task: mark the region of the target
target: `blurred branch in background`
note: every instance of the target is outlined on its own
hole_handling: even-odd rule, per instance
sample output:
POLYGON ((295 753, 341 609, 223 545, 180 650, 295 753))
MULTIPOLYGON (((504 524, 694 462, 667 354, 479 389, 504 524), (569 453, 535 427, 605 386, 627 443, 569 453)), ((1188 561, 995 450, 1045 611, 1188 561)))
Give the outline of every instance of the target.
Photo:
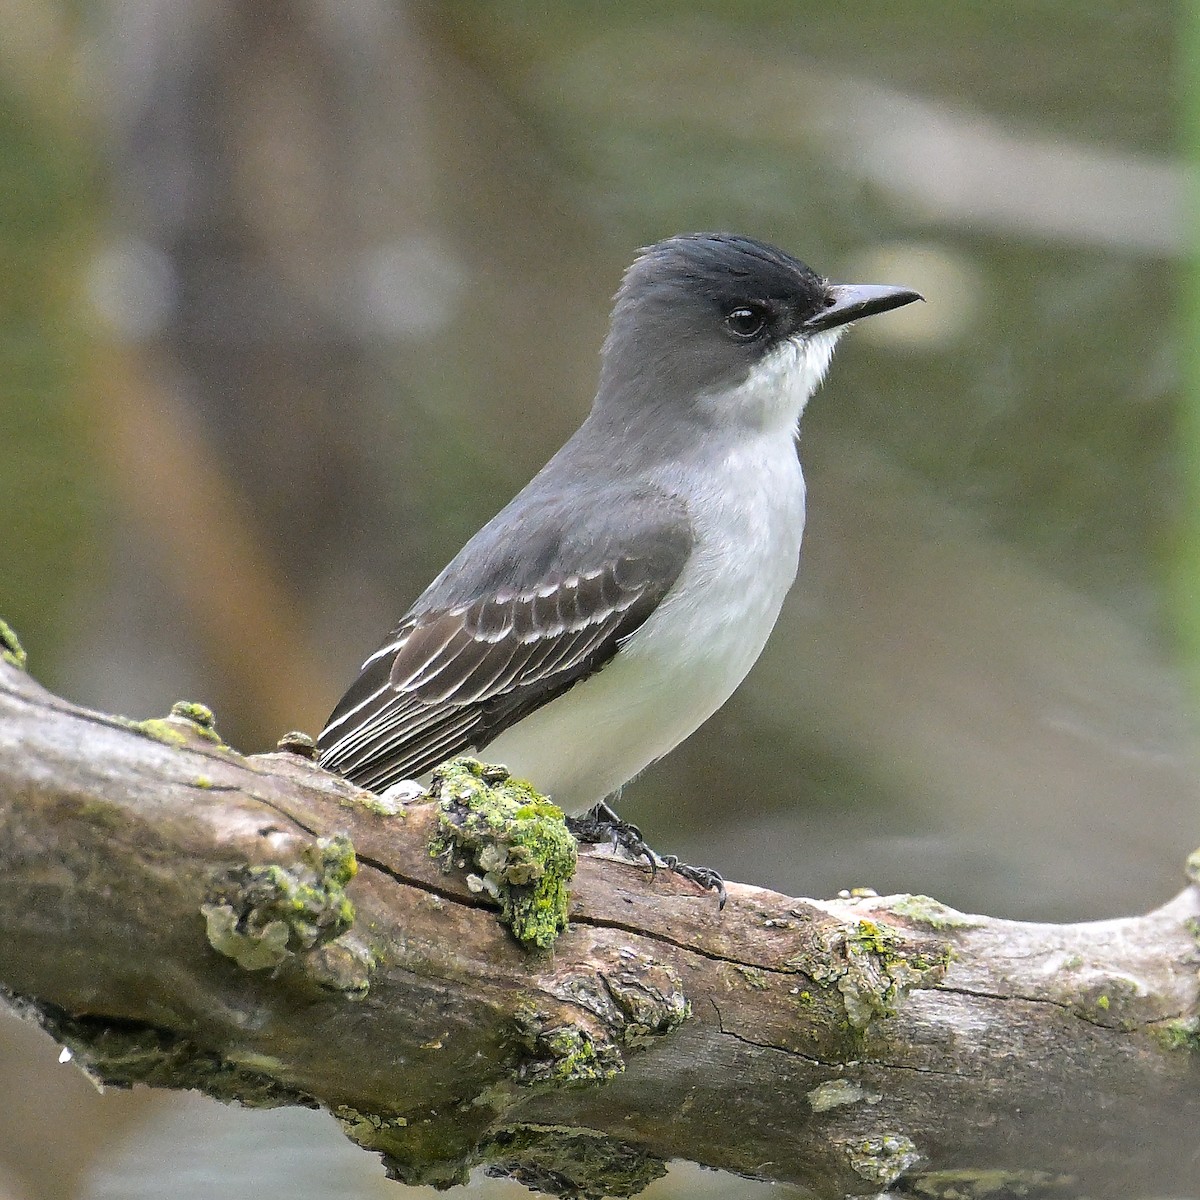
MULTIPOLYGON (((107 198, 99 181, 101 148, 79 93, 79 27, 63 5, 8 0, 0 5, 0 319, 0 583, 6 610, 45 655, 51 677, 61 681, 73 678, 66 654, 79 620, 80 597, 105 570, 110 526, 105 466, 92 446, 89 352, 92 343, 91 314, 80 307, 78 283, 103 221, 107 198)), ((93 1088, 48 1069, 43 1045, 7 1024, 0 1030, 0 1075, 10 1102, 0 1106, 0 1197, 65 1197, 77 1196, 94 1161, 161 1102, 146 1091, 100 1107, 93 1088), (49 1152, 36 1115, 51 1111, 71 1130, 49 1152)))
POLYGON ((153 549, 203 653, 241 703, 259 711, 258 725, 283 732, 307 705, 330 707, 336 697, 334 680, 319 671, 298 600, 287 593, 275 574, 273 554, 257 540, 255 524, 194 423, 169 394, 153 359, 113 349, 98 356, 90 411, 96 435, 95 447, 111 474, 112 485, 141 535, 153 549))
POLYGON ((1185 165, 1184 205, 1188 250, 1180 288, 1179 345, 1182 381, 1177 409, 1178 446, 1177 455, 1183 483, 1176 541, 1176 559, 1174 575, 1176 618, 1183 650, 1183 659, 1190 676, 1193 715, 1200 713, 1200 5, 1189 4, 1180 12, 1181 32, 1177 69, 1181 98, 1181 147, 1185 165))
POLYGON ((30 4, 0 12, 0 200, 0 427, 3 449, 0 473, 0 580, 10 619, 22 623, 32 644, 44 646, 48 656, 62 650, 77 606, 79 582, 99 569, 103 561, 102 467, 89 448, 85 408, 88 326, 77 302, 76 284, 105 201, 96 179, 98 160, 79 111, 72 72, 76 30, 57 10, 30 4))

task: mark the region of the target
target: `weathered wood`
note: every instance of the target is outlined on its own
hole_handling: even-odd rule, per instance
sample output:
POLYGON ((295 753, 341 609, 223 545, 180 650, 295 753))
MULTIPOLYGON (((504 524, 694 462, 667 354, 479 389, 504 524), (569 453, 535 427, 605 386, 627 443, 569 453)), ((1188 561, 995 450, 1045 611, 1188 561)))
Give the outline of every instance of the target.
POLYGON ((428 849, 439 819, 431 803, 389 815, 378 801, 290 752, 244 757, 215 741, 200 712, 138 725, 74 707, 0 662, 0 985, 104 1081, 196 1088, 251 1104, 325 1104, 404 1181, 450 1183, 480 1161, 546 1189, 577 1195, 633 1194, 674 1157, 809 1187, 817 1196, 969 1194, 965 1180, 1000 1181, 1053 1193, 1116 1196, 1194 1184, 1200 1113, 1200 890, 1194 884, 1147 916, 1060 927, 961 915, 921 896, 807 901, 731 883, 725 911, 684 881, 596 854, 580 858, 568 928, 551 953, 527 952, 499 922, 492 901, 428 849))

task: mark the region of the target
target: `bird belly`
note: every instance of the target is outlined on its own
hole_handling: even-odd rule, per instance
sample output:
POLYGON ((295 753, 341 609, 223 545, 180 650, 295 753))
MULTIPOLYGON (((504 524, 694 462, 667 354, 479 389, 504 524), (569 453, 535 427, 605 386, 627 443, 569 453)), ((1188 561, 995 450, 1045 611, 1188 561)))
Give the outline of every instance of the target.
POLYGON ((700 528, 696 552, 661 605, 604 668, 506 730, 480 752, 486 760, 501 763, 542 791, 568 812, 580 812, 612 793, 691 734, 728 699, 760 655, 796 573, 804 518, 803 482, 791 443, 777 470, 763 470, 761 458, 754 461, 756 471, 718 489, 721 507, 703 506, 712 517, 709 529, 700 528), (730 553, 730 535, 737 536, 737 552, 730 553))

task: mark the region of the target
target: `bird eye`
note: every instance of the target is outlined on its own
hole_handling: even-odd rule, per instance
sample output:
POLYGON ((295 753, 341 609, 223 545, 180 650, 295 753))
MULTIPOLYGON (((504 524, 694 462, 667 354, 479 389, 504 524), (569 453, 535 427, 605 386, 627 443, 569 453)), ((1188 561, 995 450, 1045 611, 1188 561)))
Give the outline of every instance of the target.
POLYGON ((751 340, 761 335, 767 326, 768 314, 762 305, 740 305, 727 312, 724 322, 727 329, 736 339, 746 341, 751 340))

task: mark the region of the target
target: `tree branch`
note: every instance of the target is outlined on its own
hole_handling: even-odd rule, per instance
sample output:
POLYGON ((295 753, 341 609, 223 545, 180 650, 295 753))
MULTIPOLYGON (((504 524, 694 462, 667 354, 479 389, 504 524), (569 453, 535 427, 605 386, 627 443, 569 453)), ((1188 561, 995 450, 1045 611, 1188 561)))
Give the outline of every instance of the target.
POLYGON ((733 884, 725 910, 683 880, 594 854, 579 859, 567 929, 550 952, 527 951, 500 922, 478 868, 429 853, 441 828, 436 804, 396 811, 291 752, 243 757, 219 743, 198 706, 140 725, 80 709, 46 692, 15 666, 0 662, 0 985, 106 1083, 190 1087, 253 1105, 323 1104, 402 1181, 450 1184, 479 1162, 548 1191, 584 1196, 635 1194, 674 1157, 807 1187, 816 1195, 970 1195, 967 1183, 1100 1196, 1128 1194, 1160 1169, 1162 1189, 1196 1179, 1195 1132, 1200 1126, 1200 890, 1193 884, 1146 917, 1056 927, 965 916, 921 896, 801 900, 733 884))

